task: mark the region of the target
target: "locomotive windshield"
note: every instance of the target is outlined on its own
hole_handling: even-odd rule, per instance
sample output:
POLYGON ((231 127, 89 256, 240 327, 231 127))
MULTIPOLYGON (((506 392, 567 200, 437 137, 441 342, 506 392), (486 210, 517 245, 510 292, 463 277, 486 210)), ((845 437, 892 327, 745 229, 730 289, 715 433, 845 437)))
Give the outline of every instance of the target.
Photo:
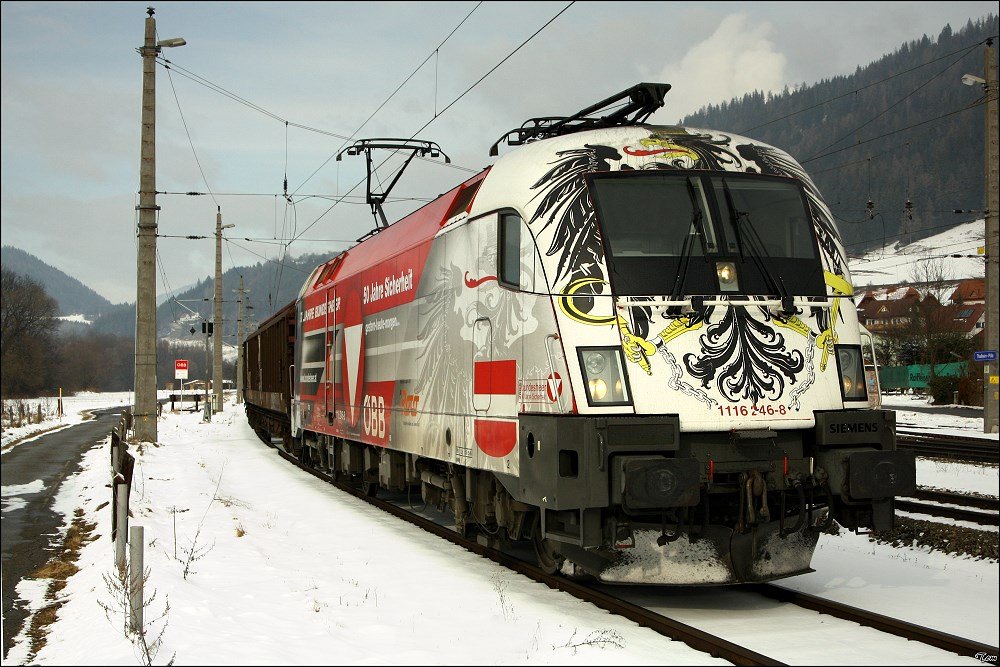
POLYGON ((589 180, 608 256, 614 292, 625 295, 712 294, 731 292, 785 296, 789 294, 823 296, 825 290, 806 198, 800 185, 790 179, 744 174, 706 174, 702 172, 651 171, 596 173, 589 180))

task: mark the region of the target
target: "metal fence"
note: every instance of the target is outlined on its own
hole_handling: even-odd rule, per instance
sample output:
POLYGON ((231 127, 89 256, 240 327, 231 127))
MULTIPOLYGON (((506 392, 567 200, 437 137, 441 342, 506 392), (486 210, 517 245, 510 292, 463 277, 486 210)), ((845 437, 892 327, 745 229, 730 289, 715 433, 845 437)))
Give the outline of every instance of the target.
POLYGON ((144 581, 143 552, 144 533, 142 526, 134 526, 129 531, 128 520, 129 500, 135 460, 133 455, 128 452, 129 438, 134 435, 133 415, 127 408, 111 434, 112 510, 112 537, 115 547, 115 565, 129 599, 129 630, 136 633, 143 633, 143 585, 144 581), (126 560, 126 546, 130 551, 126 560))
MULTIPOLYGON (((882 390, 915 389, 926 389, 932 374, 930 365, 924 364, 917 364, 906 366, 883 366, 879 368, 879 382, 882 390)), ((966 377, 968 373, 968 362, 954 362, 934 365, 933 376, 940 377, 966 377)))

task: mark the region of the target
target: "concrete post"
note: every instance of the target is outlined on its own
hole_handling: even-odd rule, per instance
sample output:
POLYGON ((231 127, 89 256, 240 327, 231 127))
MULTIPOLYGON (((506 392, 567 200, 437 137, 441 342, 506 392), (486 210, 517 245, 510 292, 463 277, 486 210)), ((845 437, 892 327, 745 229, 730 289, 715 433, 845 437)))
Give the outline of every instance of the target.
POLYGON ((114 481, 115 486, 116 520, 115 549, 115 564, 119 571, 124 571, 126 567, 126 544, 128 532, 128 486, 119 474, 114 481))
POLYGON ((140 526, 132 526, 129 533, 129 592, 130 614, 130 630, 136 634, 142 632, 144 622, 143 617, 144 549, 144 528, 140 526))
POLYGON ((141 154, 140 171, 138 237, 136 307, 135 375, 134 391, 135 397, 136 436, 139 441, 155 442, 157 435, 156 412, 156 280, 155 274, 157 215, 155 176, 155 58, 159 50, 156 44, 156 28, 153 9, 149 7, 145 27, 144 45, 140 50, 143 60, 143 83, 141 121, 141 154))
MULTIPOLYGON (((986 292, 985 349, 998 351, 998 333, 1000 329, 1000 312, 997 305, 1000 300, 1000 247, 998 225, 1000 213, 1000 188, 998 184, 998 161, 1000 157, 998 150, 998 83, 996 52, 990 39, 985 50, 985 88, 987 97, 985 127, 985 208, 986 292)), ((1000 363, 995 361, 984 364, 984 433, 1000 433, 1000 385, 997 380, 1000 373, 1000 363)))
POLYGON ((221 208, 218 208, 216 226, 215 280, 214 309, 214 320, 215 324, 213 358, 213 387, 216 403, 214 407, 217 412, 223 412, 223 384, 222 355, 223 331, 224 331, 222 311, 222 271, 221 267, 222 259, 222 225, 221 208))

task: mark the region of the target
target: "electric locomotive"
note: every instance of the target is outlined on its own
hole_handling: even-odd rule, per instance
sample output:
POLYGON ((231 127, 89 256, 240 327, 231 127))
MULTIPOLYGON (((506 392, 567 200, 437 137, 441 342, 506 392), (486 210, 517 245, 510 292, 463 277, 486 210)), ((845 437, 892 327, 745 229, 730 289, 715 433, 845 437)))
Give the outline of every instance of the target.
MULTIPOLYGON (((591 575, 607 583, 718 584, 767 581, 808 571, 819 533, 834 520, 851 530, 892 528, 894 497, 915 489, 914 454, 896 450, 894 412, 869 408, 859 328, 845 252, 831 213, 805 170, 785 152, 752 139, 710 130, 645 124, 669 90, 668 84, 640 84, 570 116, 532 119, 499 140, 511 147, 496 163, 393 225, 382 224, 367 238, 314 270, 296 300, 246 340, 246 389, 248 418, 263 438, 277 437, 302 460, 365 485, 370 492, 416 490, 429 502, 452 508, 458 531, 479 533, 484 541, 530 540, 544 568, 591 575)), ((436 156, 436 143, 355 143, 350 155, 385 146, 436 156)), ((368 191, 373 211, 381 215, 380 199, 368 191)))

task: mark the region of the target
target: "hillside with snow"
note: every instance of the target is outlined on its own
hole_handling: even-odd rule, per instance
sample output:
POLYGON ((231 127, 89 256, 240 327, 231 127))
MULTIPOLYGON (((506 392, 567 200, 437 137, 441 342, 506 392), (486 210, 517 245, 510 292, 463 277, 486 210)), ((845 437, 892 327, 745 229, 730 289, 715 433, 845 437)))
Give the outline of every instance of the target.
POLYGON ((921 283, 936 277, 954 283, 963 279, 984 277, 985 266, 983 256, 977 252, 985 243, 985 221, 981 219, 959 225, 940 233, 906 245, 896 242, 849 260, 849 266, 855 288, 859 291, 874 287, 921 283))

